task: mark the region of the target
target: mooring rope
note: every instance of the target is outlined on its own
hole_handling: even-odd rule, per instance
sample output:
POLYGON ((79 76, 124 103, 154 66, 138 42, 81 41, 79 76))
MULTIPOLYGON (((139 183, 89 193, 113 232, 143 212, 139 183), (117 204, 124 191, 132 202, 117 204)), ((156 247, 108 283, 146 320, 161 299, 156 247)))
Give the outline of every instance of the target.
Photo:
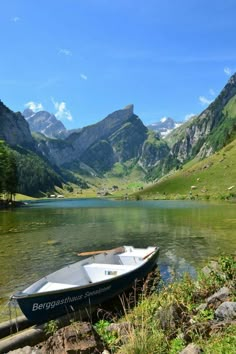
POLYGON ((6 305, 6 306, 8 309, 8 314, 10 325, 10 334, 14 334, 13 327, 15 325, 17 333, 19 331, 19 327, 17 317, 17 305, 16 301, 11 298, 10 298, 6 305), (11 310, 14 309, 14 312, 11 310))

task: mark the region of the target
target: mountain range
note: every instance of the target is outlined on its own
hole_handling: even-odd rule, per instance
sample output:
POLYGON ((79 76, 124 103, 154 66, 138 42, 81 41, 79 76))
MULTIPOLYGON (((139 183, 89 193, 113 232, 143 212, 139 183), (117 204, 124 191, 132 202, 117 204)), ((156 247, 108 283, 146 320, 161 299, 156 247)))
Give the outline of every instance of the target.
POLYGON ((146 126, 148 127, 147 128, 156 132, 159 132, 161 136, 163 138, 167 136, 170 132, 178 127, 183 123, 181 122, 177 122, 173 119, 170 117, 164 117, 159 121, 146 126))
MULTIPOLYGON (((39 191, 46 192, 43 181, 47 180, 46 186, 52 188, 53 184, 62 186, 71 182, 79 184, 83 188, 87 188, 88 184, 84 180, 85 176, 104 178, 109 173, 114 173, 117 164, 128 174, 135 169, 148 180, 157 180, 170 171, 178 169, 191 159, 195 158, 202 159, 216 152, 235 139, 236 131, 236 74, 234 74, 213 103, 199 115, 176 127, 176 123, 170 118, 163 119, 161 123, 146 127, 141 120, 134 112, 134 105, 129 105, 108 115, 97 123, 74 131, 67 131, 63 124, 53 115, 45 111, 35 113, 28 109, 21 113, 14 113, 0 101, 0 136, 18 156, 18 165, 19 175, 25 180, 21 182, 21 186, 26 186, 27 174, 23 177, 22 168, 25 172, 22 160, 28 158, 31 162, 37 159, 37 164, 33 164, 29 172, 32 176, 30 185, 33 193, 27 190, 27 194, 35 194, 37 188, 33 185, 32 180, 36 181, 37 171, 40 161, 42 180, 39 191), (163 139, 163 129, 172 130, 163 139)), ((20 192, 25 192, 25 187, 20 187, 20 192)))
MULTIPOLYGON (((27 108, 22 113, 25 118, 29 124, 31 132, 41 133, 47 137, 52 138, 56 138, 63 139, 67 137, 74 132, 80 131, 82 129, 67 130, 63 123, 52 114, 46 111, 41 111, 35 112, 31 109, 27 108)), ((156 132, 159 133, 161 137, 165 137, 173 130, 180 126, 183 122, 175 122, 173 118, 168 117, 164 117, 157 122, 147 125, 147 128, 156 132)))

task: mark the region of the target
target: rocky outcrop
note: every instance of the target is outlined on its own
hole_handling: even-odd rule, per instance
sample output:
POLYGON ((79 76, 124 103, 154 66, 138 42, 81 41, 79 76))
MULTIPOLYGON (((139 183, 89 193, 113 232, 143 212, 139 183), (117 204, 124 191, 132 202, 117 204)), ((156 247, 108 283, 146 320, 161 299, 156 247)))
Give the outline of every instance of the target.
POLYGON ((165 141, 156 137, 156 139, 152 141, 151 141, 147 139, 144 143, 142 147, 142 150, 141 155, 139 159, 138 164, 147 172, 154 167, 155 167, 161 164, 164 159, 169 155, 170 149, 165 141))
POLYGON ((74 149, 73 146, 66 141, 65 140, 53 139, 48 139, 43 136, 41 138, 40 134, 38 137, 37 135, 37 145, 38 149, 44 157, 48 159, 51 163, 52 164, 57 166, 68 165, 73 161, 76 154, 74 149))
POLYGON ((137 158, 141 155, 142 149, 143 144, 147 138, 147 129, 142 122, 136 115, 132 115, 118 130, 109 137, 109 141, 112 147, 118 162, 124 162, 133 158, 137 158))
POLYGON ((20 146, 33 149, 34 147, 34 141, 31 135, 28 123, 26 121, 23 116, 19 112, 15 113, 7 107, 0 101, 0 139, 4 140, 11 146, 15 146, 20 145, 20 146))
POLYGON ((37 352, 41 354, 54 353, 60 354, 73 353, 89 354, 102 353, 105 348, 101 340, 96 332, 94 331, 91 323, 83 322, 78 322, 64 328, 60 329, 44 343, 34 348, 37 352))

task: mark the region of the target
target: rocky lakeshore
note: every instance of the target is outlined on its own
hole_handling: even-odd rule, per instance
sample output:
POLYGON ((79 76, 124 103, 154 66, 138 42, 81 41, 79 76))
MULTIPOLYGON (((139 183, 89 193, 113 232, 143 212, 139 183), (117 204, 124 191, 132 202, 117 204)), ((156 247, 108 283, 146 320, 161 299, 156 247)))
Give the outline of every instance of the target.
POLYGON ((216 261, 212 261, 198 273, 197 279, 193 279, 187 274, 180 280, 167 284, 163 284, 159 292, 148 294, 144 291, 136 306, 132 309, 126 304, 122 318, 113 317, 109 314, 104 314, 104 318, 95 323, 87 322, 73 322, 68 326, 58 330, 56 321, 52 321, 44 328, 48 335, 47 340, 33 347, 27 346, 10 352, 10 353, 37 354, 56 353, 60 354, 69 353, 99 353, 108 354, 117 353, 121 354, 144 353, 180 353, 184 354, 211 353, 235 353, 236 345, 236 256, 225 256, 216 261))

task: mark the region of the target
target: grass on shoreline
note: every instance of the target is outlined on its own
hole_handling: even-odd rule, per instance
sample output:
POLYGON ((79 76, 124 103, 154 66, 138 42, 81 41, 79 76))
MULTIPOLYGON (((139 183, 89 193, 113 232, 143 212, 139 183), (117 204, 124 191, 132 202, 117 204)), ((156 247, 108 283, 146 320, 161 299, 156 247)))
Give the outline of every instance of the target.
POLYGON ((187 273, 181 281, 175 282, 163 287, 159 293, 154 293, 148 297, 143 295, 140 299, 138 306, 131 310, 127 310, 125 316, 119 321, 125 325, 125 330, 118 332, 109 332, 109 321, 105 325, 104 321, 96 324, 96 328, 110 349, 111 353, 124 354, 175 354, 179 353, 190 343, 194 343, 202 349, 204 354, 228 354, 236 352, 236 321, 221 321, 220 323, 214 320, 214 312, 216 308, 214 304, 207 305, 204 309, 199 307, 202 303, 205 303, 207 298, 224 286, 230 287, 231 291, 230 301, 236 301, 236 260, 234 256, 220 257, 218 263, 214 262, 214 267, 210 268, 210 273, 199 272, 197 280, 193 280, 187 273))

